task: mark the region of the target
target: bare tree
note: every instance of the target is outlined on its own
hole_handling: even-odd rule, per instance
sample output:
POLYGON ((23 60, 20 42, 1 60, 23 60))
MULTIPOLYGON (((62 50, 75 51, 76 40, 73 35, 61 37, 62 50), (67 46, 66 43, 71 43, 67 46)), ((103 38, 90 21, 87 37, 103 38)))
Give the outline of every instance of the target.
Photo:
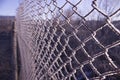
POLYGON ((74 12, 72 9, 73 8, 69 8, 65 10, 65 13, 64 13, 67 18, 69 18, 69 20, 72 20, 73 17, 72 16, 74 12))

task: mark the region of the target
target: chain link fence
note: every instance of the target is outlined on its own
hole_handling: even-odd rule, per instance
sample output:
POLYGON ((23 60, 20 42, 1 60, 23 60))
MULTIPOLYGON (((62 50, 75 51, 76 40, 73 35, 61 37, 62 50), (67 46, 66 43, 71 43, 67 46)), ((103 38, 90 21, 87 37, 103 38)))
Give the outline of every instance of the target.
POLYGON ((120 1, 118 0, 23 0, 20 4, 17 14, 16 19, 17 19, 16 24, 16 28, 21 58, 21 64, 19 76, 20 80, 119 80, 120 78, 120 15, 119 17, 120 11, 120 1))

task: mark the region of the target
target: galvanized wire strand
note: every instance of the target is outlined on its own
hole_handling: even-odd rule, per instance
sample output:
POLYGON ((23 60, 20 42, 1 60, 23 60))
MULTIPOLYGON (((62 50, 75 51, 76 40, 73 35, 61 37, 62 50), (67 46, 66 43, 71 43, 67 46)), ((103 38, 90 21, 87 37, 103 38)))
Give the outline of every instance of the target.
POLYGON ((119 18, 120 17, 116 17, 115 20, 112 20, 113 16, 114 17, 118 15, 120 11, 119 5, 113 12, 109 14, 105 10, 106 7, 109 8, 109 6, 105 6, 101 7, 98 5, 104 4, 108 4, 99 0, 92 0, 88 1, 82 0, 65 0, 61 1, 57 0, 23 0, 20 4, 16 17, 16 28, 21 54, 22 63, 21 76, 23 80, 100 80, 109 79, 114 80, 119 78, 120 70, 120 63, 119 65, 120 58, 119 54, 120 52, 119 47, 120 49, 120 29, 118 24, 120 23, 119 18), (84 9, 83 11, 83 7, 85 7, 84 9), (85 11, 85 9, 87 10, 89 11, 85 11))

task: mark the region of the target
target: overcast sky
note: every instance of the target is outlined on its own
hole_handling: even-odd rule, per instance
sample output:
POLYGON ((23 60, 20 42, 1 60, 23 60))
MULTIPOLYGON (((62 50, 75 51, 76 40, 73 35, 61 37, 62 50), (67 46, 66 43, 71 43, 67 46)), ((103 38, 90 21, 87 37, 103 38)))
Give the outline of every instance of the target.
POLYGON ((7 16, 5 15, 12 16, 16 15, 16 10, 18 6, 18 0, 0 0, 0 15, 4 15, 7 16))

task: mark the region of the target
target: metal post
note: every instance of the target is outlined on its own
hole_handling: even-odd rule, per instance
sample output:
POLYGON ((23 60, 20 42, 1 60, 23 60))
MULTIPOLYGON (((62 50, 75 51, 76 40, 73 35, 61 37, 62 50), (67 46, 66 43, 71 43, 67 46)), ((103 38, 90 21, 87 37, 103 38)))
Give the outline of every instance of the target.
POLYGON ((14 63, 14 67, 15 71, 14 69, 15 73, 14 71, 15 75, 15 80, 18 80, 18 74, 17 61, 17 48, 16 35, 15 24, 14 22, 13 29, 13 51, 14 63))

